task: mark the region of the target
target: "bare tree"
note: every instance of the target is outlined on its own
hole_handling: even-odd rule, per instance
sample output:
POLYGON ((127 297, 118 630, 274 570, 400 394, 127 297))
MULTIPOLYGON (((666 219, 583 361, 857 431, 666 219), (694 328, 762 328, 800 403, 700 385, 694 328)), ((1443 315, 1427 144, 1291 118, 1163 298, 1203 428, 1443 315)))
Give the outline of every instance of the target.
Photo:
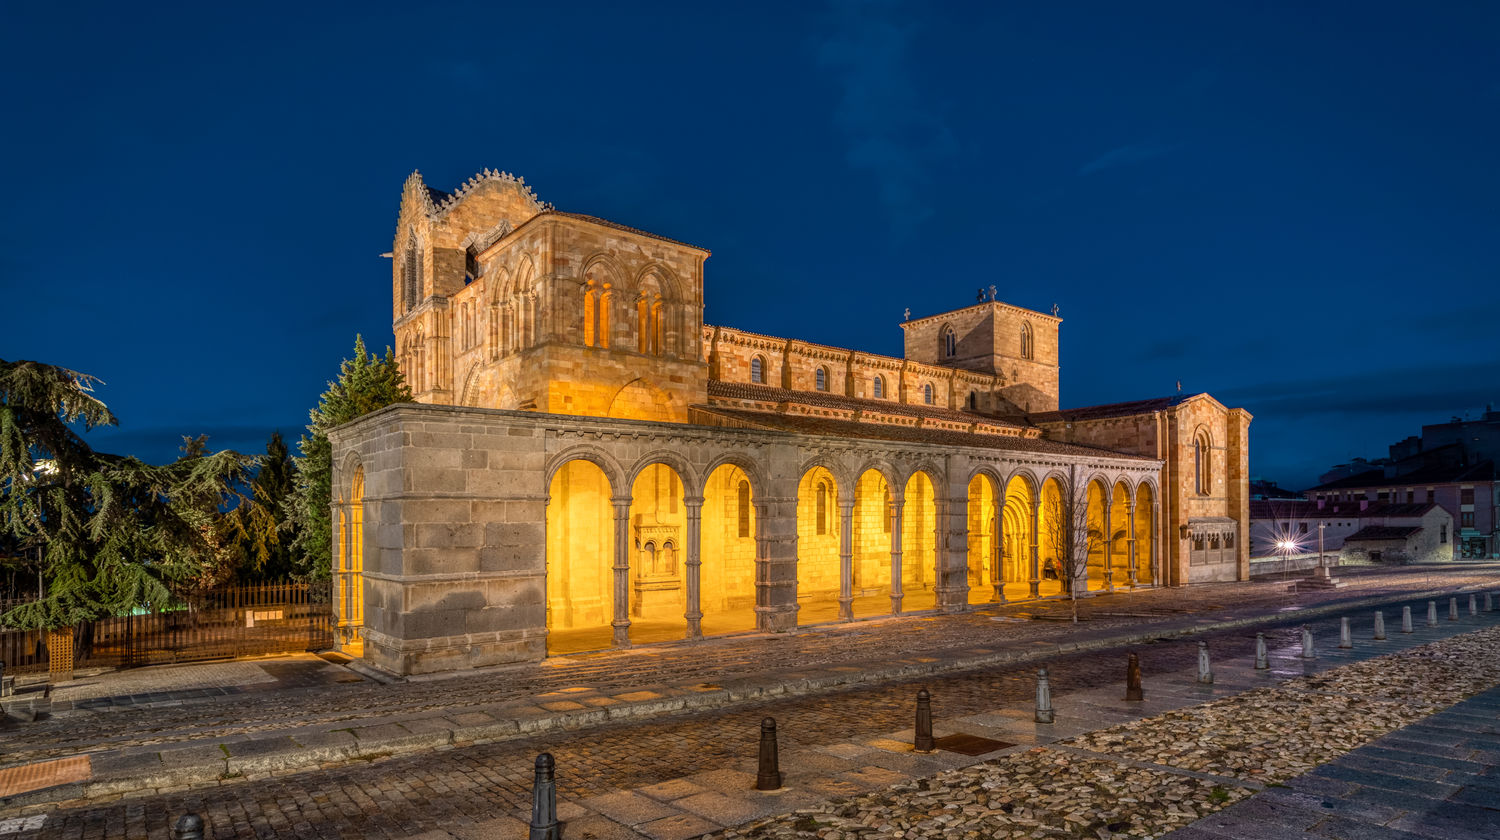
MULTIPOLYGON (((1057 517, 1046 517, 1041 527, 1053 556, 1060 567, 1058 571, 1060 581, 1069 597, 1074 623, 1078 620, 1077 592, 1079 587, 1087 587, 1088 560, 1092 551, 1102 545, 1102 535, 1089 528, 1088 513, 1087 483, 1079 484, 1076 472, 1066 486, 1060 486, 1057 496, 1057 517)), ((1045 484, 1043 490, 1043 513, 1047 510, 1045 484)))

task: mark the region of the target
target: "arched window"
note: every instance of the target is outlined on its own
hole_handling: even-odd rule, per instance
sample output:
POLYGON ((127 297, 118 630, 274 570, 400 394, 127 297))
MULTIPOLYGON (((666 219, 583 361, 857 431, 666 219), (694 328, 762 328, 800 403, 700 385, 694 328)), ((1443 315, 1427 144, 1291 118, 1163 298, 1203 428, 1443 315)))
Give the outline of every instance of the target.
POLYGON ((416 306, 419 301, 421 288, 419 244, 416 239, 414 231, 409 230, 402 269, 403 309, 408 310, 416 306))
POLYGON ((826 482, 820 482, 817 489, 815 518, 816 522, 816 534, 821 535, 826 534, 828 530, 828 486, 826 482))
POLYGON ((977 394, 971 391, 967 398, 967 407, 969 411, 977 411, 977 394))
POLYGON ((1029 323, 1023 323, 1021 327, 1020 343, 1021 355, 1022 359, 1030 359, 1034 358, 1033 334, 1029 323))
POLYGON ((935 402, 933 386, 929 383, 923 386, 924 403, 931 405, 935 402))
POLYGON ((882 376, 878 375, 873 377, 872 390, 872 394, 873 398, 880 399, 884 398, 884 380, 882 376))
POLYGON ((815 376, 815 382, 816 390, 821 391, 828 391, 828 374, 827 369, 823 367, 819 367, 816 371, 815 376))
POLYGON ((956 333, 952 326, 945 328, 943 335, 943 349, 945 357, 952 357, 956 355, 956 333))
POLYGON ((1195 487, 1198 495, 1208 495, 1212 492, 1211 448, 1209 439, 1206 433, 1200 433, 1195 437, 1194 446, 1195 487))
POLYGON ((597 330, 597 298, 593 280, 587 280, 584 285, 583 318, 584 344, 588 347, 594 347, 597 330))
POLYGON ((737 506, 738 534, 740 538, 750 537, 750 486, 747 481, 742 480, 738 483, 737 492, 737 506))
POLYGON ((752 383, 763 384, 765 380, 765 363, 762 357, 756 356, 751 360, 750 373, 752 383))
POLYGON ((596 322, 597 326, 597 338, 596 345, 603 348, 610 347, 611 311, 613 292, 610 282, 604 282, 598 301, 596 322))

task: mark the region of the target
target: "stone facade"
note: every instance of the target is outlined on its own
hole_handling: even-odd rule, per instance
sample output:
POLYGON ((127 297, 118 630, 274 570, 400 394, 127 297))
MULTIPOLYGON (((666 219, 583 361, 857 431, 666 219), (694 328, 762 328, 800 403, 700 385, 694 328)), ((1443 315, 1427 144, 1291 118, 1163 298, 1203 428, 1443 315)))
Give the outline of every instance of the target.
POLYGON ((779 631, 819 621, 926 610, 955 611, 1012 599, 1246 577, 1248 414, 1201 395, 1160 406, 1131 404, 1058 412, 1058 318, 991 300, 953 312, 905 321, 906 357, 889 357, 702 324, 703 249, 596 218, 554 210, 510 174, 485 171, 451 195, 429 188, 416 173, 405 183, 393 246, 393 322, 399 356, 418 403, 388 407, 334 431, 337 609, 345 647, 392 674, 411 674, 532 660, 562 652, 743 630, 779 631))

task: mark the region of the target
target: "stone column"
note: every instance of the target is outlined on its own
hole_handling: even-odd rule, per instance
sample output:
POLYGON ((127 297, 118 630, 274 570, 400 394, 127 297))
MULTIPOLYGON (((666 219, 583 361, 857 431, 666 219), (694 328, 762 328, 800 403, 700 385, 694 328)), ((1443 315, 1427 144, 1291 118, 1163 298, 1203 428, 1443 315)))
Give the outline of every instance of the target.
MULTIPOLYGON (((1102 510, 1103 541, 1104 591, 1113 591, 1113 533, 1111 517, 1112 511, 1113 488, 1111 488, 1106 496, 1101 498, 1102 510)), ((1085 570, 1085 580, 1087 574, 1085 570)))
POLYGON ((1137 544, 1134 509, 1132 505, 1127 508, 1127 550, 1128 586, 1133 590, 1138 585, 1138 567, 1137 544))
POLYGON ((797 551, 795 482, 789 482, 793 495, 786 497, 775 497, 768 494, 757 499, 756 517, 758 558, 756 565, 756 618, 758 630, 775 632, 793 629, 797 626, 797 551))
POLYGON ((853 537, 853 525, 852 518, 854 501, 852 497, 847 499, 839 498, 840 522, 840 578, 839 619, 844 620, 852 620, 853 537))
POLYGON ((698 639, 702 637, 701 621, 703 614, 701 610, 700 570, 701 564, 701 510, 704 501, 703 497, 684 497, 686 520, 686 607, 687 639, 698 639))
POLYGON ((1039 598, 1040 570, 1039 533, 1042 499, 1040 490, 1038 491, 1030 515, 1031 522, 1029 554, 1030 576, 1029 584, 1031 599, 1039 598))
POLYGON ((1164 540, 1162 539, 1164 524, 1161 519, 1160 505, 1156 498, 1157 494, 1153 494, 1152 505, 1152 520, 1154 532, 1151 539, 1150 548, 1151 577, 1154 586, 1164 586, 1161 557, 1162 547, 1164 540))
POLYGON ((630 647, 629 630, 629 563, 631 543, 629 529, 631 498, 627 496, 611 499, 614 506, 614 554, 613 577, 614 590, 613 644, 617 647, 630 647))
POLYGON ((1002 604, 1006 603, 1006 598, 1004 589, 1005 581, 1003 531, 1003 497, 997 497, 991 537, 991 564, 992 582, 995 593, 995 601, 1002 604))
POLYGON ((890 505, 891 527, 891 576, 890 595, 893 615, 900 615, 903 595, 902 582, 902 534, 904 499, 893 494, 890 505))

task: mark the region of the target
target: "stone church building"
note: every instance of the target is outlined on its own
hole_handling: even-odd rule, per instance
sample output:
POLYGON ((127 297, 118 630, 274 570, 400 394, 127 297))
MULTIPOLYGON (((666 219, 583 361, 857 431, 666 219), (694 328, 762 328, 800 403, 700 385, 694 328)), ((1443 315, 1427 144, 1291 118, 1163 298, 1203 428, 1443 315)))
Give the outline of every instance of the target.
POLYGON ((337 612, 341 647, 380 669, 402 675, 477 667, 610 647, 926 611, 952 612, 1063 594, 1241 579, 1248 575, 1248 414, 1201 394, 1077 409, 1059 408, 1059 318, 990 299, 960 310, 906 319, 904 356, 891 357, 702 323, 705 249, 606 220, 553 209, 513 175, 485 170, 450 194, 431 188, 415 173, 404 183, 393 245, 392 314, 397 352, 416 403, 389 406, 333 431, 337 612))

